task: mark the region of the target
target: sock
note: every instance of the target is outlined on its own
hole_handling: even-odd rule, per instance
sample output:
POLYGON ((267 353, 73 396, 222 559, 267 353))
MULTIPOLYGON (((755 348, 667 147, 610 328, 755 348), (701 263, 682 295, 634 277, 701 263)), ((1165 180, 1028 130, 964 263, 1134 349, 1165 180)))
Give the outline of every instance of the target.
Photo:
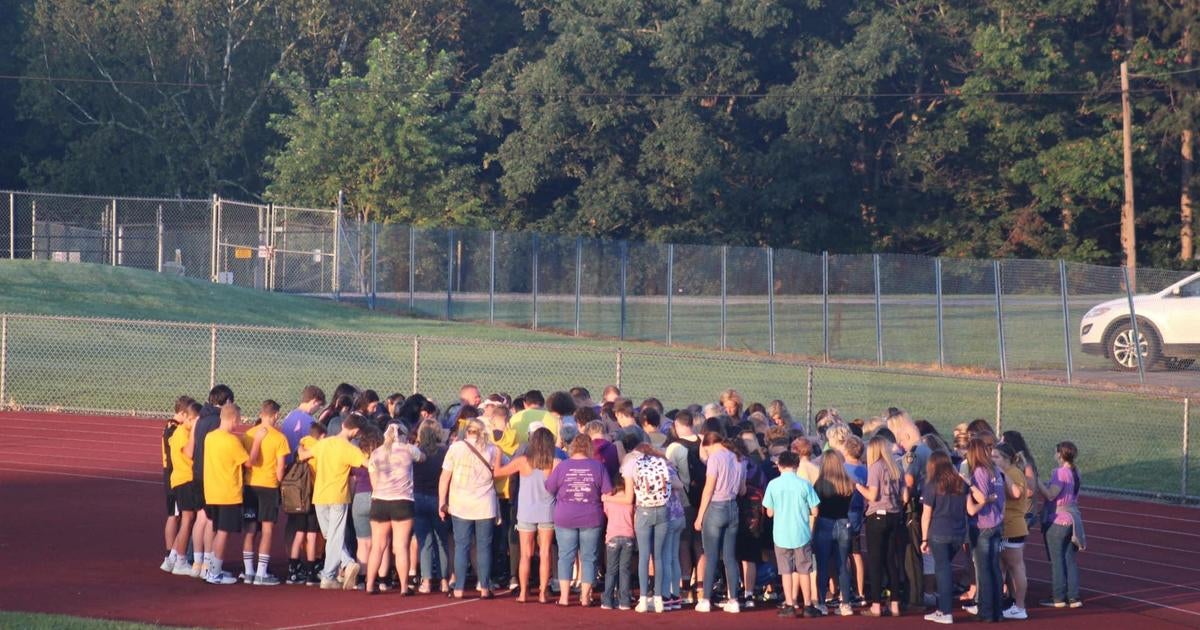
POLYGON ((212 558, 209 562, 209 574, 213 576, 220 576, 222 573, 222 561, 212 558))
POLYGON ((254 560, 256 555, 252 552, 243 552, 242 556, 244 565, 244 574, 247 576, 253 576, 255 573, 254 560))
POLYGON ((173 549, 170 549, 166 559, 172 563, 173 563, 177 560, 178 556, 177 552, 173 549))
POLYGON ((268 566, 270 558, 269 554, 263 554, 259 553, 258 558, 257 575, 262 576, 266 576, 268 572, 268 566))
POLYGON ((215 554, 216 553, 210 552, 212 551, 203 553, 204 561, 210 567, 216 564, 216 559, 215 554))

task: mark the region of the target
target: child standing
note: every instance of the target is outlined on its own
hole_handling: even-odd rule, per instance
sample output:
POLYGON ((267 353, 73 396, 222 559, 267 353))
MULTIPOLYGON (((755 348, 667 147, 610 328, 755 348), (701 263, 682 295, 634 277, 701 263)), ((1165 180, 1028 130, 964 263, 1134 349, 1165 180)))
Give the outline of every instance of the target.
POLYGON ((159 569, 167 572, 173 572, 176 555, 173 551, 181 520, 181 511, 178 504, 178 497, 171 483, 171 476, 173 465, 170 456, 169 440, 183 422, 184 414, 189 406, 193 399, 185 395, 180 397, 175 401, 173 417, 166 423, 162 436, 161 446, 163 477, 166 505, 166 518, 164 526, 164 539, 166 555, 159 569))
POLYGON ((214 533, 206 580, 209 584, 226 585, 236 583, 236 578, 221 571, 228 534, 241 532, 243 517, 243 481, 244 469, 249 469, 251 460, 258 458, 263 436, 256 435, 252 444, 252 451, 248 454, 241 441, 232 431, 240 421, 240 409, 231 402, 220 408, 220 423, 216 429, 209 432, 204 441, 204 467, 205 473, 204 490, 205 504, 211 507, 214 533))
POLYGON ((246 507, 254 509, 255 519, 246 522, 247 531, 243 541, 243 555, 245 583, 259 585, 279 585, 279 579, 268 573, 273 528, 279 512, 280 498, 279 487, 285 472, 285 460, 291 451, 286 438, 275 426, 279 416, 280 405, 272 400, 265 400, 261 408, 257 428, 243 435, 240 440, 247 451, 251 453, 255 440, 261 440, 257 458, 251 458, 245 494, 246 507), (255 566, 255 533, 261 534, 257 549, 257 570, 255 566))
MULTIPOLYGON (((316 516, 315 505, 310 505, 308 512, 301 514, 288 514, 285 529, 285 540, 290 541, 287 584, 303 584, 311 586, 319 585, 319 572, 316 565, 318 541, 320 530, 319 523, 316 516)), ((314 422, 309 426, 308 434, 298 440, 297 447, 311 450, 325 435, 325 427, 319 423, 314 422)), ((310 459, 306 462, 295 461, 291 465, 309 466, 315 479, 316 467, 316 460, 310 459)))
POLYGON ((166 442, 170 466, 169 486, 175 497, 180 516, 179 526, 168 557, 173 562, 172 575, 191 575, 192 567, 187 558, 187 546, 191 536, 191 530, 197 511, 202 509, 203 501, 193 481, 191 456, 186 448, 190 441, 193 428, 199 416, 201 405, 193 401, 181 412, 181 421, 166 442))
POLYGON ((310 450, 301 445, 299 456, 300 460, 315 459, 317 464, 313 495, 313 502, 321 532, 326 540, 325 561, 320 584, 321 589, 355 589, 359 568, 357 561, 346 551, 345 530, 351 501, 350 486, 350 473, 352 468, 363 466, 366 460, 364 453, 349 441, 359 434, 362 424, 359 416, 351 415, 342 420, 341 430, 335 435, 330 435, 316 443, 310 450))
MULTIPOLYGON (((632 605, 631 592, 631 567, 634 544, 634 508, 632 504, 613 501, 604 501, 604 508, 607 524, 605 535, 607 566, 601 608, 607 610, 613 609, 630 610, 632 605)), ((613 490, 610 494, 614 496, 625 494, 626 479, 618 476, 613 485, 613 490)))
POLYGON ((786 451, 780 454, 778 464, 781 475, 768 483, 762 502, 768 516, 774 519, 773 535, 778 569, 783 581, 785 603, 779 610, 779 617, 795 617, 797 613, 797 590, 803 594, 803 617, 818 617, 822 614, 814 607, 811 581, 814 570, 811 540, 820 502, 812 484, 796 474, 801 460, 794 452, 786 451))

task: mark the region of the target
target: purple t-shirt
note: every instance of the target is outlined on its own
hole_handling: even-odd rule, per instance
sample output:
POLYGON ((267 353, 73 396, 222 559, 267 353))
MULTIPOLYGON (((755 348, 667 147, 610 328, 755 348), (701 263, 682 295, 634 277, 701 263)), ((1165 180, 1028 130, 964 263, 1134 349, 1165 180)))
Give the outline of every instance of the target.
POLYGON ((714 490, 711 498, 712 502, 735 500, 739 494, 745 475, 745 467, 740 465, 735 454, 725 449, 713 450, 706 461, 706 476, 715 478, 714 490))
POLYGON ((355 467, 350 470, 352 485, 352 489, 354 494, 365 492, 369 493, 372 492, 372 486, 370 480, 369 473, 366 467, 355 467))
POLYGON ((545 481, 546 490, 555 496, 554 521, 555 526, 567 528, 591 528, 601 526, 604 521, 601 495, 610 493, 612 488, 608 473, 603 464, 592 459, 571 459, 560 461, 545 481))
POLYGON ((982 467, 976 467, 972 474, 972 486, 986 495, 996 495, 996 500, 985 505, 976 516, 976 524, 979 529, 986 529, 998 527, 1002 524, 1005 501, 1005 491, 1003 474, 993 468, 991 479, 987 469, 982 467))
POLYGON ((1054 502, 1055 514, 1053 524, 1058 525, 1073 525, 1073 516, 1067 511, 1068 507, 1077 504, 1077 496, 1075 488, 1074 476, 1071 469, 1065 465, 1055 469, 1052 474, 1051 485, 1058 485, 1061 489, 1054 502))
POLYGON ((889 470, 884 460, 880 459, 868 466, 866 487, 876 489, 876 497, 874 501, 866 500, 866 515, 874 515, 882 512, 889 513, 899 513, 901 508, 900 479, 889 470))

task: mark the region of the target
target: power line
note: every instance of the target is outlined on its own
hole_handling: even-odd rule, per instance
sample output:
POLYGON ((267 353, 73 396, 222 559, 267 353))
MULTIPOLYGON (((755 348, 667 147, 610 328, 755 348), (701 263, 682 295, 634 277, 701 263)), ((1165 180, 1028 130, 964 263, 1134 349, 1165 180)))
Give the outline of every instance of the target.
MULTIPOLYGON (((783 89, 775 93, 759 92, 724 92, 702 93, 675 92, 521 91, 495 90, 412 90, 400 88, 313 87, 272 84, 273 88, 282 91, 340 91, 352 93, 373 93, 398 95, 532 97, 555 98, 646 99, 762 99, 771 97, 784 98, 789 100, 816 99, 868 100, 877 99, 905 99, 928 100, 933 99, 1080 96, 1121 95, 1119 87, 1090 90, 1007 90, 975 92, 952 91, 912 93, 906 92, 824 92, 812 90, 799 91, 783 89)), ((51 83, 145 87, 172 87, 193 89, 209 89, 220 88, 217 84, 189 82, 129 80, 77 77, 59 77, 24 75, 0 75, 0 81, 31 81, 51 83)), ((1130 94, 1145 94, 1200 91, 1200 88, 1174 89, 1163 87, 1131 88, 1130 94)), ((1181 74, 1199 70, 1195 69, 1166 74, 1181 74)), ((1141 77, 1164 76, 1160 75, 1135 75, 1141 77)))

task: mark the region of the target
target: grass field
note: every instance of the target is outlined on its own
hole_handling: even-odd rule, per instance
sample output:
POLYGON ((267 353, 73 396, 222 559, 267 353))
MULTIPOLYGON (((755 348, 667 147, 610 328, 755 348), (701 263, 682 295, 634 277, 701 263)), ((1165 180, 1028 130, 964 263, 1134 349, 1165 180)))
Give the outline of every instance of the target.
POLYGON ((90 619, 62 615, 10 612, 0 612, 0 629, 25 630, 140 630, 163 629, 167 626, 150 625, 139 623, 98 619, 90 619))
MULTIPOLYGON (((215 379, 231 385, 246 408, 269 396, 289 406, 302 386, 312 382, 328 388, 343 380, 388 393, 412 391, 415 349, 419 355, 416 378, 419 390, 441 401, 453 400, 461 382, 477 382, 487 391, 519 392, 534 387, 548 391, 583 384, 594 392, 617 379, 618 355, 612 343, 509 328, 409 319, 306 298, 270 294, 126 269, 49 263, 0 263, 0 312, 234 324, 217 328, 215 379), (261 330, 245 326, 287 327, 261 330), (417 349, 412 335, 422 336, 417 349)), ((142 412, 165 410, 169 400, 183 391, 198 396, 210 385, 212 328, 124 322, 86 322, 13 317, 8 320, 6 398, 14 406, 142 412)), ((784 400, 798 417, 810 408, 837 407, 845 417, 869 417, 892 405, 909 408, 916 417, 929 419, 947 436, 955 423, 996 416, 996 382, 899 371, 884 372, 820 365, 814 366, 812 395, 807 394, 808 365, 737 353, 718 353, 627 342, 619 358, 622 388, 634 399, 657 395, 670 407, 714 400, 720 390, 735 386, 751 401, 784 400)), ((1002 428, 1023 431, 1045 465, 1057 440, 1074 439, 1081 448, 1080 466, 1088 485, 1170 494, 1180 493, 1182 400, 1135 394, 1006 382, 1002 399, 1002 428)), ((1200 479, 1196 463, 1191 464, 1191 478, 1200 479)), ((1200 445, 1193 430, 1192 452, 1200 445)))

